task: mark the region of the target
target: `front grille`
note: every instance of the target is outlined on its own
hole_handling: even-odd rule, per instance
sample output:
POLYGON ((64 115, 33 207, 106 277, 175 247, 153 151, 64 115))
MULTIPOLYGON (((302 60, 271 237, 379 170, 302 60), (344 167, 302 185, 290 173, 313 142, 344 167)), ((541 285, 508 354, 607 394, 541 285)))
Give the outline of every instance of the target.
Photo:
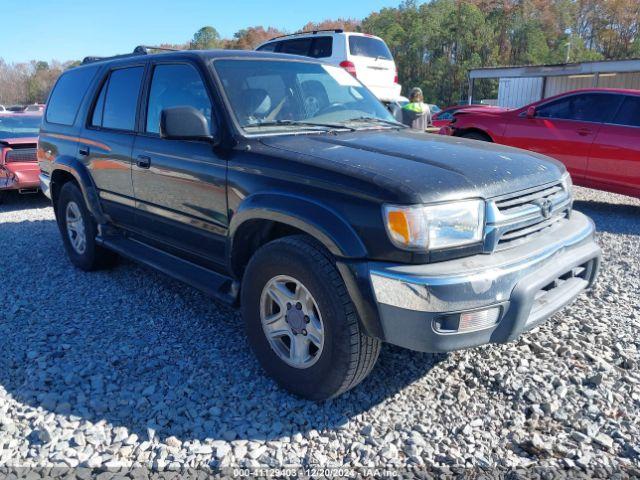
POLYGON ((558 227, 569 217, 572 206, 572 199, 570 191, 566 191, 562 183, 558 183, 534 188, 501 197, 488 202, 487 223, 485 238, 485 252, 491 252, 501 250, 519 245, 532 239, 537 235, 558 227))
POLYGON ((26 162, 37 162, 37 155, 36 148, 26 148, 22 149, 16 149, 8 150, 5 156, 5 163, 26 162))

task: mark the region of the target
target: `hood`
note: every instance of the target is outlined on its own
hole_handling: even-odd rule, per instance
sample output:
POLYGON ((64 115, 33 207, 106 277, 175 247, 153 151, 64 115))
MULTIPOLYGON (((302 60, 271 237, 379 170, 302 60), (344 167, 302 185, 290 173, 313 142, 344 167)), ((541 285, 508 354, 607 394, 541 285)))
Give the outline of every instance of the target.
POLYGON ((566 170, 562 164, 542 155, 510 147, 460 138, 429 134, 406 129, 365 131, 334 135, 314 135, 274 136, 261 139, 263 144, 305 157, 312 156, 314 165, 375 182, 384 187, 402 193, 406 201, 429 202, 465 198, 489 198, 560 180, 566 170))
POLYGON ((456 111, 455 115, 468 114, 487 114, 492 115, 501 114, 505 112, 510 111, 510 109, 502 107, 488 106, 478 106, 476 107, 463 108, 456 111))
POLYGON ((36 145, 38 141, 38 137, 19 137, 17 138, 0 138, 0 146, 6 146, 10 147, 15 146, 36 145))

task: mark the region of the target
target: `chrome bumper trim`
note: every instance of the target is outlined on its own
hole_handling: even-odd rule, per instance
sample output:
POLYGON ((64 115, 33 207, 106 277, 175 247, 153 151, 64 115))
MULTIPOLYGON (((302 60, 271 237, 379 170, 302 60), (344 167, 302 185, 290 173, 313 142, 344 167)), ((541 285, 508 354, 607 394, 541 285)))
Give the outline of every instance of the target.
POLYGON ((556 262, 559 266, 570 261, 569 251, 577 250, 586 245, 593 246, 594 224, 589 218, 578 212, 574 212, 571 217, 561 228, 547 234, 541 234, 537 241, 488 255, 484 254, 471 257, 424 265, 396 265, 374 264, 370 270, 370 277, 377 303, 420 312, 450 312, 484 307, 509 300, 512 292, 520 280, 550 262, 556 262))
POLYGON ((40 189, 46 197, 48 197, 51 201, 50 187, 51 179, 50 181, 50 176, 43 173, 40 173, 39 177, 40 189))

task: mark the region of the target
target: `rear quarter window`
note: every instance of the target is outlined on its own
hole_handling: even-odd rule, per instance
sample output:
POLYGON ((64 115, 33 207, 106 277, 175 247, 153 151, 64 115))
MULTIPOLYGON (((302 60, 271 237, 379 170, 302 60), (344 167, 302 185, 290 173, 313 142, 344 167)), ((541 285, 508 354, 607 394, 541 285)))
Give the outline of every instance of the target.
POLYGON ((65 125, 73 125, 81 103, 94 76, 95 76, 98 66, 73 69, 63 74, 56 84, 49 99, 46 111, 46 121, 50 123, 65 125))
POLYGON ((356 35, 351 35, 349 38, 349 51, 351 55, 373 58, 380 58, 388 60, 394 60, 386 44, 381 40, 376 38, 356 35))
POLYGON ((325 36, 321 37, 315 37, 313 41, 311 49, 308 55, 314 58, 326 58, 332 56, 333 38, 329 36, 325 36))

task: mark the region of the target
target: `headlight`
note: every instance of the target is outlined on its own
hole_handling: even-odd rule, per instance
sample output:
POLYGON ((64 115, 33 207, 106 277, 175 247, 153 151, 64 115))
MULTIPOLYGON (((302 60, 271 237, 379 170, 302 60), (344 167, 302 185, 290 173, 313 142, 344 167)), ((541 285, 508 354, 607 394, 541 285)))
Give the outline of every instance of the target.
POLYGON ((484 220, 485 202, 481 200, 468 200, 443 204, 408 206, 387 205, 383 206, 385 223, 388 234, 395 246, 406 250, 418 250, 422 251, 456 247, 476 243, 482 240, 484 220))
POLYGON ((567 172, 562 178, 561 182, 564 189, 571 197, 572 195, 572 189, 573 185, 571 177, 569 173, 567 172))

